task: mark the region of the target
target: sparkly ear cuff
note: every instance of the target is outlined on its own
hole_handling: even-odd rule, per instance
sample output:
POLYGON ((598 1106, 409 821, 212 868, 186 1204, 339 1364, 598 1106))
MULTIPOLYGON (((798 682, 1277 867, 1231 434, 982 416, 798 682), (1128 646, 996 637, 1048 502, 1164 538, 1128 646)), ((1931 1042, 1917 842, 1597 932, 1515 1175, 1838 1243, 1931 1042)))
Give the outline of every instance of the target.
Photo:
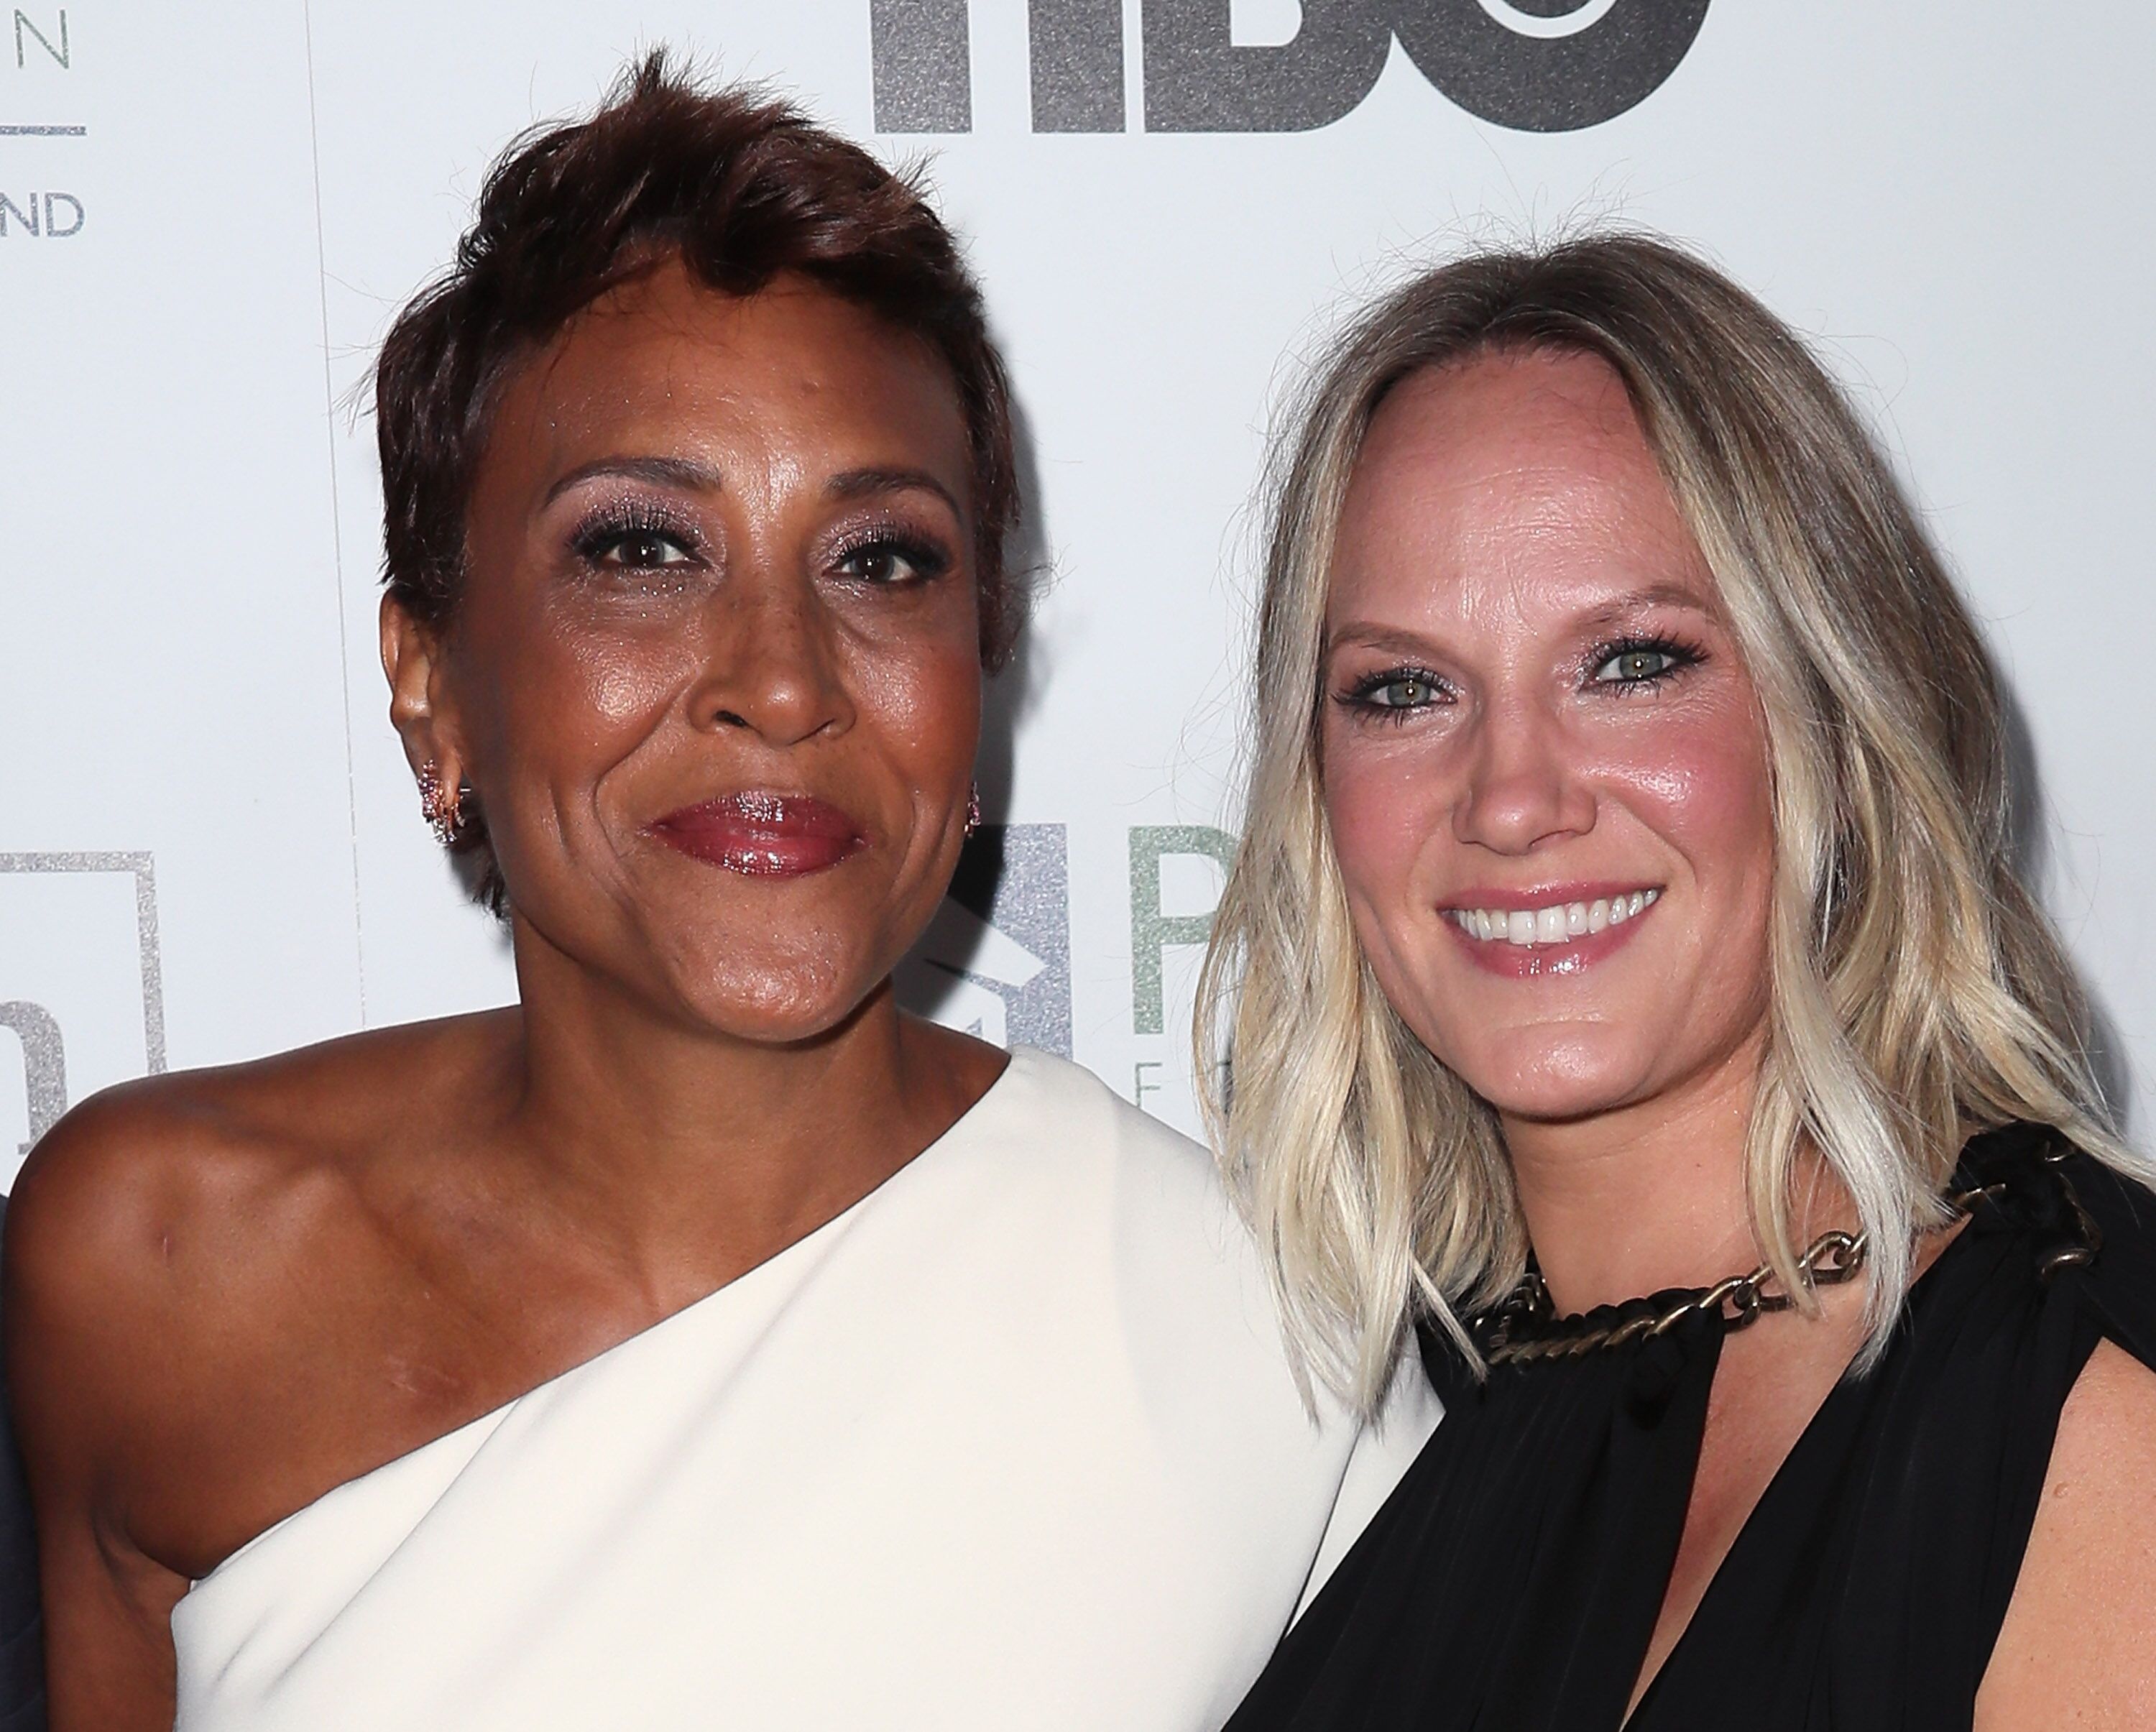
POLYGON ((424 815, 439 841, 445 847, 454 844, 462 820, 462 789, 450 789, 444 784, 434 760, 429 759, 420 768, 418 778, 424 815))

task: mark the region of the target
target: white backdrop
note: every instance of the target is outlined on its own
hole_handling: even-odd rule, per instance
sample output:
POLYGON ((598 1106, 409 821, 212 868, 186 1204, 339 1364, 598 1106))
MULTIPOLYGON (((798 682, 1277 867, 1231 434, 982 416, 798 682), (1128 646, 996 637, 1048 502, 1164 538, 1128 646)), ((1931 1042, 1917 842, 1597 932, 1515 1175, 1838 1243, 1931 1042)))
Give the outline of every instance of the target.
POLYGON ((1245 510, 1270 405, 1348 299, 1460 239, 1618 214, 1697 243, 1827 348, 1904 462, 2009 671, 2041 799, 2041 883, 2102 1005, 2113 1074, 2145 1132, 2156 1047, 2149 660, 2156 637, 2145 510, 2156 433, 2147 163, 2156 159, 2156 13, 2132 0, 2038 8, 2007 0, 28 0, 0 16, 0 1177, 61 1104, 142 1069, 208 1064, 507 997, 506 952, 492 923, 459 899, 388 727, 373 643, 379 511, 371 425, 346 407, 393 312, 448 256, 485 164, 522 127, 587 106, 637 48, 665 40, 797 94, 820 116, 896 158, 928 157, 942 209, 968 234, 1016 372, 1036 483, 1036 534, 1056 576, 1023 666, 1001 686, 984 785, 1007 856, 1001 892, 952 907, 916 976, 961 1023, 1065 1049, 1171 1123, 1192 1123, 1183 1055, 1194 950, 1217 887, 1252 534, 1245 510))

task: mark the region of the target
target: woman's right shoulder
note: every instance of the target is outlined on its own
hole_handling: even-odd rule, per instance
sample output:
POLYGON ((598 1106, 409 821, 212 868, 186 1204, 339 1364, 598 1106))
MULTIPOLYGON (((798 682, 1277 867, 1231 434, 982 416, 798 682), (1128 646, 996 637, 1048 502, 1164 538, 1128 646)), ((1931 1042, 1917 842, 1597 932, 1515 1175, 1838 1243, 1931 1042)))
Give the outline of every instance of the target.
POLYGON ((161 1264, 173 1259, 175 1233, 238 1217, 259 1238, 265 1205, 311 1181, 326 1186, 408 1127, 437 1082, 470 1067, 499 1024, 497 1015, 449 1019, 352 1035, 255 1061, 140 1078, 94 1094, 64 1116, 29 1153, 8 1202, 7 1249, 34 1259, 59 1254, 122 1264, 146 1253, 161 1264))
POLYGON ((263 1302, 296 1282, 319 1291, 325 1257, 357 1223, 367 1164, 398 1114, 424 1094, 424 1073, 452 1064, 472 1035, 448 1022, 361 1035, 249 1063, 141 1078, 93 1095, 63 1117, 30 1152, 8 1200, 0 1266, 11 1365, 36 1361, 46 1346, 87 1370, 114 1354, 138 1368, 146 1350, 182 1356, 195 1365, 247 1343, 283 1308, 263 1302))

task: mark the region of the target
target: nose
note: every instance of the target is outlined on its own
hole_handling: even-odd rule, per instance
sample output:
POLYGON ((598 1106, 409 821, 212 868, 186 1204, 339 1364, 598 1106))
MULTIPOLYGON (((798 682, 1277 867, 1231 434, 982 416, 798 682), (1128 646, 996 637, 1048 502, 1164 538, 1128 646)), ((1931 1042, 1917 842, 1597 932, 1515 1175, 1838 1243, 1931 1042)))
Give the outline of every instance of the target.
POLYGON ((832 626, 807 577, 769 571, 732 573, 712 605, 703 673, 690 699, 690 720, 699 728, 745 728, 774 747, 794 746, 821 734, 844 732, 854 718, 851 700, 839 671, 832 626))
POLYGON ((1522 702, 1491 706, 1474 718, 1466 784, 1454 807, 1453 823, 1456 839, 1508 856, 1525 855, 1556 839, 1584 835, 1594 825, 1597 803, 1560 720, 1537 705, 1522 702))

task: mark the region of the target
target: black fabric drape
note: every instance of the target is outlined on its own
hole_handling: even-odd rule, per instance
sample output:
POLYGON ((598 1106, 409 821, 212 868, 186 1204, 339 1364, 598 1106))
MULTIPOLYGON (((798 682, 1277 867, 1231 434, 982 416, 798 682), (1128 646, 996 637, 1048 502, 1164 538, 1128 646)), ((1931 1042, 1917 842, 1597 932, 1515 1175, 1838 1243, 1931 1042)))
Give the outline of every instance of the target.
MULTIPOLYGON (((44 1732, 46 1719, 42 1627, 35 1536, 27 1486, 4 1401, 0 1401, 0 1732, 44 1732)), ((0 1196, 0 1223, 4 1221, 6 1199, 0 1196)))
POLYGON ((2035 1514, 2061 1408, 2091 1352, 2105 1338, 2156 1365, 2156 1198, 2076 1152, 2054 1162, 2055 1133, 2016 1125, 1972 1141, 1956 1186, 1994 1188, 1916 1287, 1882 1361, 1831 1391, 1745 1524, 1691 1622, 1628 1722, 1625 1720, 1681 1536, 1722 1330, 1708 1319, 1633 1348, 1500 1367, 1477 1386, 1441 1343, 1424 1344, 1448 1415, 1383 1509, 1283 1643, 1227 1732, 1678 1732, 1737 1724, 1757 1732, 1966 1732, 2035 1514), (2057 1254, 2089 1246, 2093 1260, 2061 1267, 2057 1254))

